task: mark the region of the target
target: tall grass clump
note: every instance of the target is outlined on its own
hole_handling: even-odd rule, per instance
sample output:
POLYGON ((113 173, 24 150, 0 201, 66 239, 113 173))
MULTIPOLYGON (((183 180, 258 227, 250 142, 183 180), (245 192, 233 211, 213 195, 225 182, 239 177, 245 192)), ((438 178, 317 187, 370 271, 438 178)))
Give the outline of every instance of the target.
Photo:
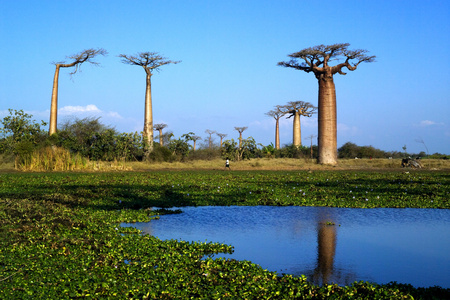
POLYGON ((78 154, 72 155, 68 149, 54 146, 52 147, 44 147, 36 150, 31 153, 24 156, 18 156, 16 159, 16 168, 25 171, 59 171, 82 170, 88 168, 88 160, 78 154))

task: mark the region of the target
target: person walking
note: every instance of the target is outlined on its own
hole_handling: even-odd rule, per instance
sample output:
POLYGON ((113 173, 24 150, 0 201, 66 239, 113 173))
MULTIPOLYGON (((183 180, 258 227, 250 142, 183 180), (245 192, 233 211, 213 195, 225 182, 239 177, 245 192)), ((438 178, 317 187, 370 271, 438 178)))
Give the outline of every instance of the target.
POLYGON ((227 169, 231 170, 230 165, 228 157, 226 160, 225 169, 229 168, 227 169))

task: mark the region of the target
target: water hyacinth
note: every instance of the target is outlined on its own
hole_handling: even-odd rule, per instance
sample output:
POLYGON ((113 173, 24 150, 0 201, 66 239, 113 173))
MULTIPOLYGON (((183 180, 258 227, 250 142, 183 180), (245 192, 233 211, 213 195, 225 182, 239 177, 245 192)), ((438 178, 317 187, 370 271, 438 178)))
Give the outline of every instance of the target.
POLYGON ((145 222, 159 214, 169 213, 169 207, 212 205, 287 205, 361 207, 367 208, 382 207, 449 208, 450 177, 447 172, 419 172, 421 179, 411 182, 401 172, 316 172, 312 174, 298 171, 292 172, 283 171, 225 172, 216 171, 200 172, 176 171, 172 172, 80 173, 20 173, 2 174, 0 182, 0 221, 3 231, 0 231, 0 299, 46 298, 121 298, 155 298, 163 296, 167 298, 212 298, 218 291, 229 294, 236 299, 253 298, 303 298, 309 295, 325 299, 332 293, 337 298, 385 298, 412 293, 415 289, 398 285, 373 285, 366 283, 357 283, 352 287, 325 286, 321 287, 311 285, 304 278, 271 273, 249 262, 201 259, 212 253, 227 253, 233 249, 228 245, 211 243, 194 243, 179 241, 162 241, 131 228, 117 227, 122 222, 145 222), (160 211, 153 207, 164 207, 160 211))

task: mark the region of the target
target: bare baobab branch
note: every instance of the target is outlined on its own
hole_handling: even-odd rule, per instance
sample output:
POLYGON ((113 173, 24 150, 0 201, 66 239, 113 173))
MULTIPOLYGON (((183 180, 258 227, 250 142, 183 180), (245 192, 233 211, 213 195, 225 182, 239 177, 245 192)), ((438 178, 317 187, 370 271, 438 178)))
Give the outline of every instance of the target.
POLYGON ((91 49, 84 50, 77 54, 66 57, 72 61, 68 63, 63 62, 53 63, 56 68, 54 76, 52 93, 51 104, 50 116, 49 129, 49 135, 56 133, 57 123, 57 117, 58 95, 58 88, 59 74, 60 68, 65 68, 76 67, 70 74, 72 76, 80 70, 81 64, 87 62, 94 65, 99 65, 99 63, 93 60, 96 56, 100 55, 104 56, 107 55, 107 51, 101 48, 97 49, 91 49))

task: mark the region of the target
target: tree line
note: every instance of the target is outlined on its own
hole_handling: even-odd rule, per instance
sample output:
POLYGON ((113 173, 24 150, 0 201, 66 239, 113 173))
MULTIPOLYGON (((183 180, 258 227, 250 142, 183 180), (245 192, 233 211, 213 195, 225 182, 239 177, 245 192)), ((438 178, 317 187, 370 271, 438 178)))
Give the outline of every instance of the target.
MULTIPOLYGON (((301 138, 300 115, 309 117, 318 110, 318 163, 333 165, 337 164, 337 132, 336 91, 333 76, 337 74, 346 75, 344 69, 355 71, 361 62, 374 62, 376 57, 367 55, 367 50, 360 49, 348 50, 350 44, 346 43, 313 46, 288 55, 291 60, 279 62, 279 66, 291 68, 309 73, 313 73, 318 81, 319 90, 318 95, 318 108, 315 107, 308 102, 298 101, 292 101, 283 106, 276 105, 274 110, 268 112, 267 114, 275 119, 276 123, 275 140, 275 149, 280 151, 279 132, 279 119, 283 116, 293 117, 293 146, 301 147, 301 138), (339 63, 331 65, 335 60, 339 63)), ((151 78, 155 71, 159 71, 162 66, 170 64, 177 64, 181 61, 173 61, 161 56, 156 52, 141 52, 134 55, 122 54, 118 55, 123 63, 142 67, 146 73, 146 87, 144 113, 144 127, 142 133, 142 142, 144 146, 143 158, 148 159, 154 148, 154 140, 153 131, 158 129, 161 137, 161 131, 164 127, 158 126, 154 127, 153 122, 151 86, 151 78)), ((90 48, 67 57, 68 61, 53 63, 55 67, 50 113, 49 134, 51 136, 57 133, 58 89, 59 72, 61 68, 72 68, 71 76, 77 73, 83 63, 100 64, 94 60, 98 56, 104 56, 108 54, 106 50, 101 48, 95 49, 90 48)), ((242 133, 247 127, 234 127, 240 133, 237 158, 241 156, 239 152, 243 147, 242 133)), ((209 135, 209 144, 211 144, 212 131, 209 135)), ((222 144, 224 136, 220 134, 222 144)))
MULTIPOLYGON (((26 113, 22 110, 9 109, 9 115, 0 120, 0 153, 3 161, 9 157, 19 163, 25 163, 34 153, 43 149, 56 147, 65 149, 73 155, 77 155, 95 161, 142 161, 146 160, 155 161, 169 161, 208 160, 218 158, 234 160, 241 160, 253 158, 318 158, 318 146, 314 145, 309 146, 288 144, 278 148, 273 144, 265 145, 258 143, 251 137, 246 138, 241 135, 247 127, 235 127, 240 138, 223 140, 226 134, 221 134, 209 129, 205 131, 208 135, 203 144, 195 145, 201 138, 192 132, 186 133, 176 138, 169 132, 162 134, 162 129, 167 128, 167 124, 155 125, 155 130, 160 131, 159 142, 153 142, 153 151, 146 158, 145 153, 146 147, 142 133, 121 133, 114 128, 101 123, 100 118, 89 118, 68 120, 59 125, 59 130, 50 137, 44 128, 48 124, 42 121, 39 123, 32 119, 32 115, 26 113), (214 143, 213 134, 220 138, 220 142, 214 143)), ((349 142, 338 148, 338 158, 401 158, 409 156, 426 156, 424 152, 417 154, 407 153, 405 146, 403 152, 395 151, 388 152, 369 146, 358 146, 349 142)), ((428 157, 441 158, 448 157, 437 153, 428 157)))
MULTIPOLYGON (((336 94, 333 76, 337 73, 345 75, 344 68, 353 72, 361 62, 371 62, 375 61, 375 56, 368 56, 366 49, 348 50, 349 43, 328 45, 320 45, 308 48, 288 55, 289 61, 279 62, 277 65, 303 71, 307 73, 313 73, 318 81, 319 86, 317 111, 318 115, 318 163, 333 165, 337 164, 337 131, 336 94), (334 65, 330 62, 344 60, 334 65)), ((123 63, 143 67, 146 73, 146 84, 143 137, 145 146, 144 156, 148 158, 153 149, 153 122, 151 88, 151 76, 163 66, 169 64, 176 64, 181 61, 173 61, 161 56, 156 52, 141 52, 135 55, 120 54, 123 63)), ((74 75, 83 63, 99 64, 93 60, 97 55, 106 55, 108 51, 101 49, 88 49, 67 58, 71 61, 54 63, 56 67, 53 84, 49 131, 50 136, 55 134, 57 129, 58 82, 60 68, 76 68, 69 74, 74 75)), ((309 103, 300 101, 294 101, 285 106, 276 106, 273 111, 268 112, 268 115, 274 117, 276 121, 275 148, 279 150, 279 118, 287 114, 293 118, 293 144, 297 147, 301 146, 301 139, 300 116, 310 116, 317 109, 309 103)), ((240 134, 239 149, 242 145, 242 132, 237 129, 240 134)))

